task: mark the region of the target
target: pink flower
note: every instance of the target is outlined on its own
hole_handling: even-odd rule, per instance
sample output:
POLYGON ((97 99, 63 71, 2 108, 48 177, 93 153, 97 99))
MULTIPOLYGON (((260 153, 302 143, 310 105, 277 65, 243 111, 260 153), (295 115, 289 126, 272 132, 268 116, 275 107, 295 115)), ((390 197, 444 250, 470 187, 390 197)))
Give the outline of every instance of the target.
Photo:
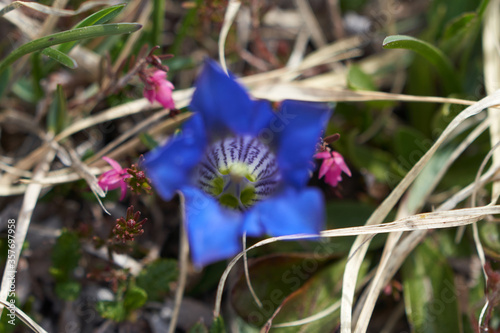
POLYGON ((121 194, 120 201, 124 199, 126 195, 127 185, 124 179, 132 177, 128 173, 125 168, 122 168, 118 162, 108 157, 104 156, 102 159, 109 163, 113 169, 106 172, 100 175, 98 179, 98 184, 104 191, 113 190, 121 186, 121 194))
POLYGON ((147 80, 146 85, 143 92, 145 98, 146 98, 152 103, 156 100, 164 107, 170 109, 175 109, 175 105, 172 96, 172 90, 174 89, 174 85, 166 79, 167 73, 161 70, 157 70, 150 76, 145 80, 147 80))
POLYGON ((319 174, 319 179, 326 175, 325 182, 334 187, 342 180, 341 173, 343 172, 350 177, 351 173, 344 160, 341 154, 335 151, 331 151, 328 149, 327 151, 319 152, 313 156, 318 159, 323 159, 320 169, 319 174))

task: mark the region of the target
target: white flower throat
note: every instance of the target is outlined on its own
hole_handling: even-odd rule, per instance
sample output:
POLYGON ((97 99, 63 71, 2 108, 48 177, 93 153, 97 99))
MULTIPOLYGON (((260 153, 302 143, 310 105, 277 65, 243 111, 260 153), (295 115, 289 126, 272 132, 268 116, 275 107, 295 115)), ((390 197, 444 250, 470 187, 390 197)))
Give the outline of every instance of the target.
POLYGON ((220 203, 231 208, 243 210, 268 197, 276 190, 280 180, 280 174, 276 158, 269 148, 254 137, 246 136, 242 137, 229 137, 211 144, 208 148, 197 170, 197 183, 202 190, 218 199, 220 203))

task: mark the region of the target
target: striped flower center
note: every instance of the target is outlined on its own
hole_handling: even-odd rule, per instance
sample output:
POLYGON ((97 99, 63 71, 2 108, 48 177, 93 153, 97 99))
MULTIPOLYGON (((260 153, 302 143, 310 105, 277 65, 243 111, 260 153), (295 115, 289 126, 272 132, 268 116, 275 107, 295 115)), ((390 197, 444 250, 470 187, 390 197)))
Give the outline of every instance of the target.
POLYGON ((220 203, 231 208, 242 210, 249 208, 257 202, 270 196, 276 188, 280 179, 279 171, 275 155, 269 149, 256 138, 244 136, 246 137, 230 137, 216 142, 210 145, 198 168, 198 185, 202 190, 218 199, 220 203))

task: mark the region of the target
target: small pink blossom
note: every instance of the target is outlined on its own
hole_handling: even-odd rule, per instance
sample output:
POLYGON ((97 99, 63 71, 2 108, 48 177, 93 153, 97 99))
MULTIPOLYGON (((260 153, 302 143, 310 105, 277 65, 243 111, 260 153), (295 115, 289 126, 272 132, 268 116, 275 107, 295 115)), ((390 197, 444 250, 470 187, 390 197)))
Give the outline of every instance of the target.
POLYGON ((166 79, 167 73, 161 70, 157 70, 151 76, 147 77, 147 81, 143 93, 145 98, 146 98, 152 103, 156 100, 164 107, 170 109, 175 109, 175 104, 172 97, 172 90, 174 89, 174 85, 166 79))
POLYGON ((344 160, 341 154, 335 151, 330 151, 330 148, 325 151, 321 152, 315 154, 314 157, 318 159, 323 159, 320 169, 319 174, 319 180, 325 175, 325 182, 333 187, 337 186, 342 179, 341 175, 342 171, 350 177, 351 173, 344 160))
POLYGON ((117 189, 119 186, 121 189, 121 195, 120 200, 124 199, 126 194, 127 186, 125 179, 129 178, 132 176, 127 172, 126 168, 122 168, 118 162, 108 157, 105 156, 101 158, 109 163, 113 169, 106 172, 100 175, 98 179, 98 185, 105 191, 117 189))

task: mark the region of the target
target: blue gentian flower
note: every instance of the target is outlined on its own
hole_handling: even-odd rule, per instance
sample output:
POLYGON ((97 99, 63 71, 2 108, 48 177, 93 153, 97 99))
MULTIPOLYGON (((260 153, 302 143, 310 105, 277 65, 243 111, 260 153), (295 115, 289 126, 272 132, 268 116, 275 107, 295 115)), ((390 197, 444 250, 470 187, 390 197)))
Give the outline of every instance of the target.
POLYGON ((149 153, 145 159, 145 168, 157 191, 163 199, 170 200, 178 189, 184 193, 186 200, 186 225, 193 263, 200 267, 213 262, 233 256, 242 250, 241 239, 244 232, 251 236, 271 235, 278 236, 302 233, 318 234, 324 224, 323 198, 320 191, 306 186, 310 173, 312 157, 324 126, 330 115, 330 109, 326 104, 291 101, 283 101, 278 111, 273 111, 269 102, 252 100, 242 86, 237 83, 232 75, 227 75, 215 62, 207 60, 199 77, 190 107, 195 113, 183 127, 182 131, 163 146, 149 153))

